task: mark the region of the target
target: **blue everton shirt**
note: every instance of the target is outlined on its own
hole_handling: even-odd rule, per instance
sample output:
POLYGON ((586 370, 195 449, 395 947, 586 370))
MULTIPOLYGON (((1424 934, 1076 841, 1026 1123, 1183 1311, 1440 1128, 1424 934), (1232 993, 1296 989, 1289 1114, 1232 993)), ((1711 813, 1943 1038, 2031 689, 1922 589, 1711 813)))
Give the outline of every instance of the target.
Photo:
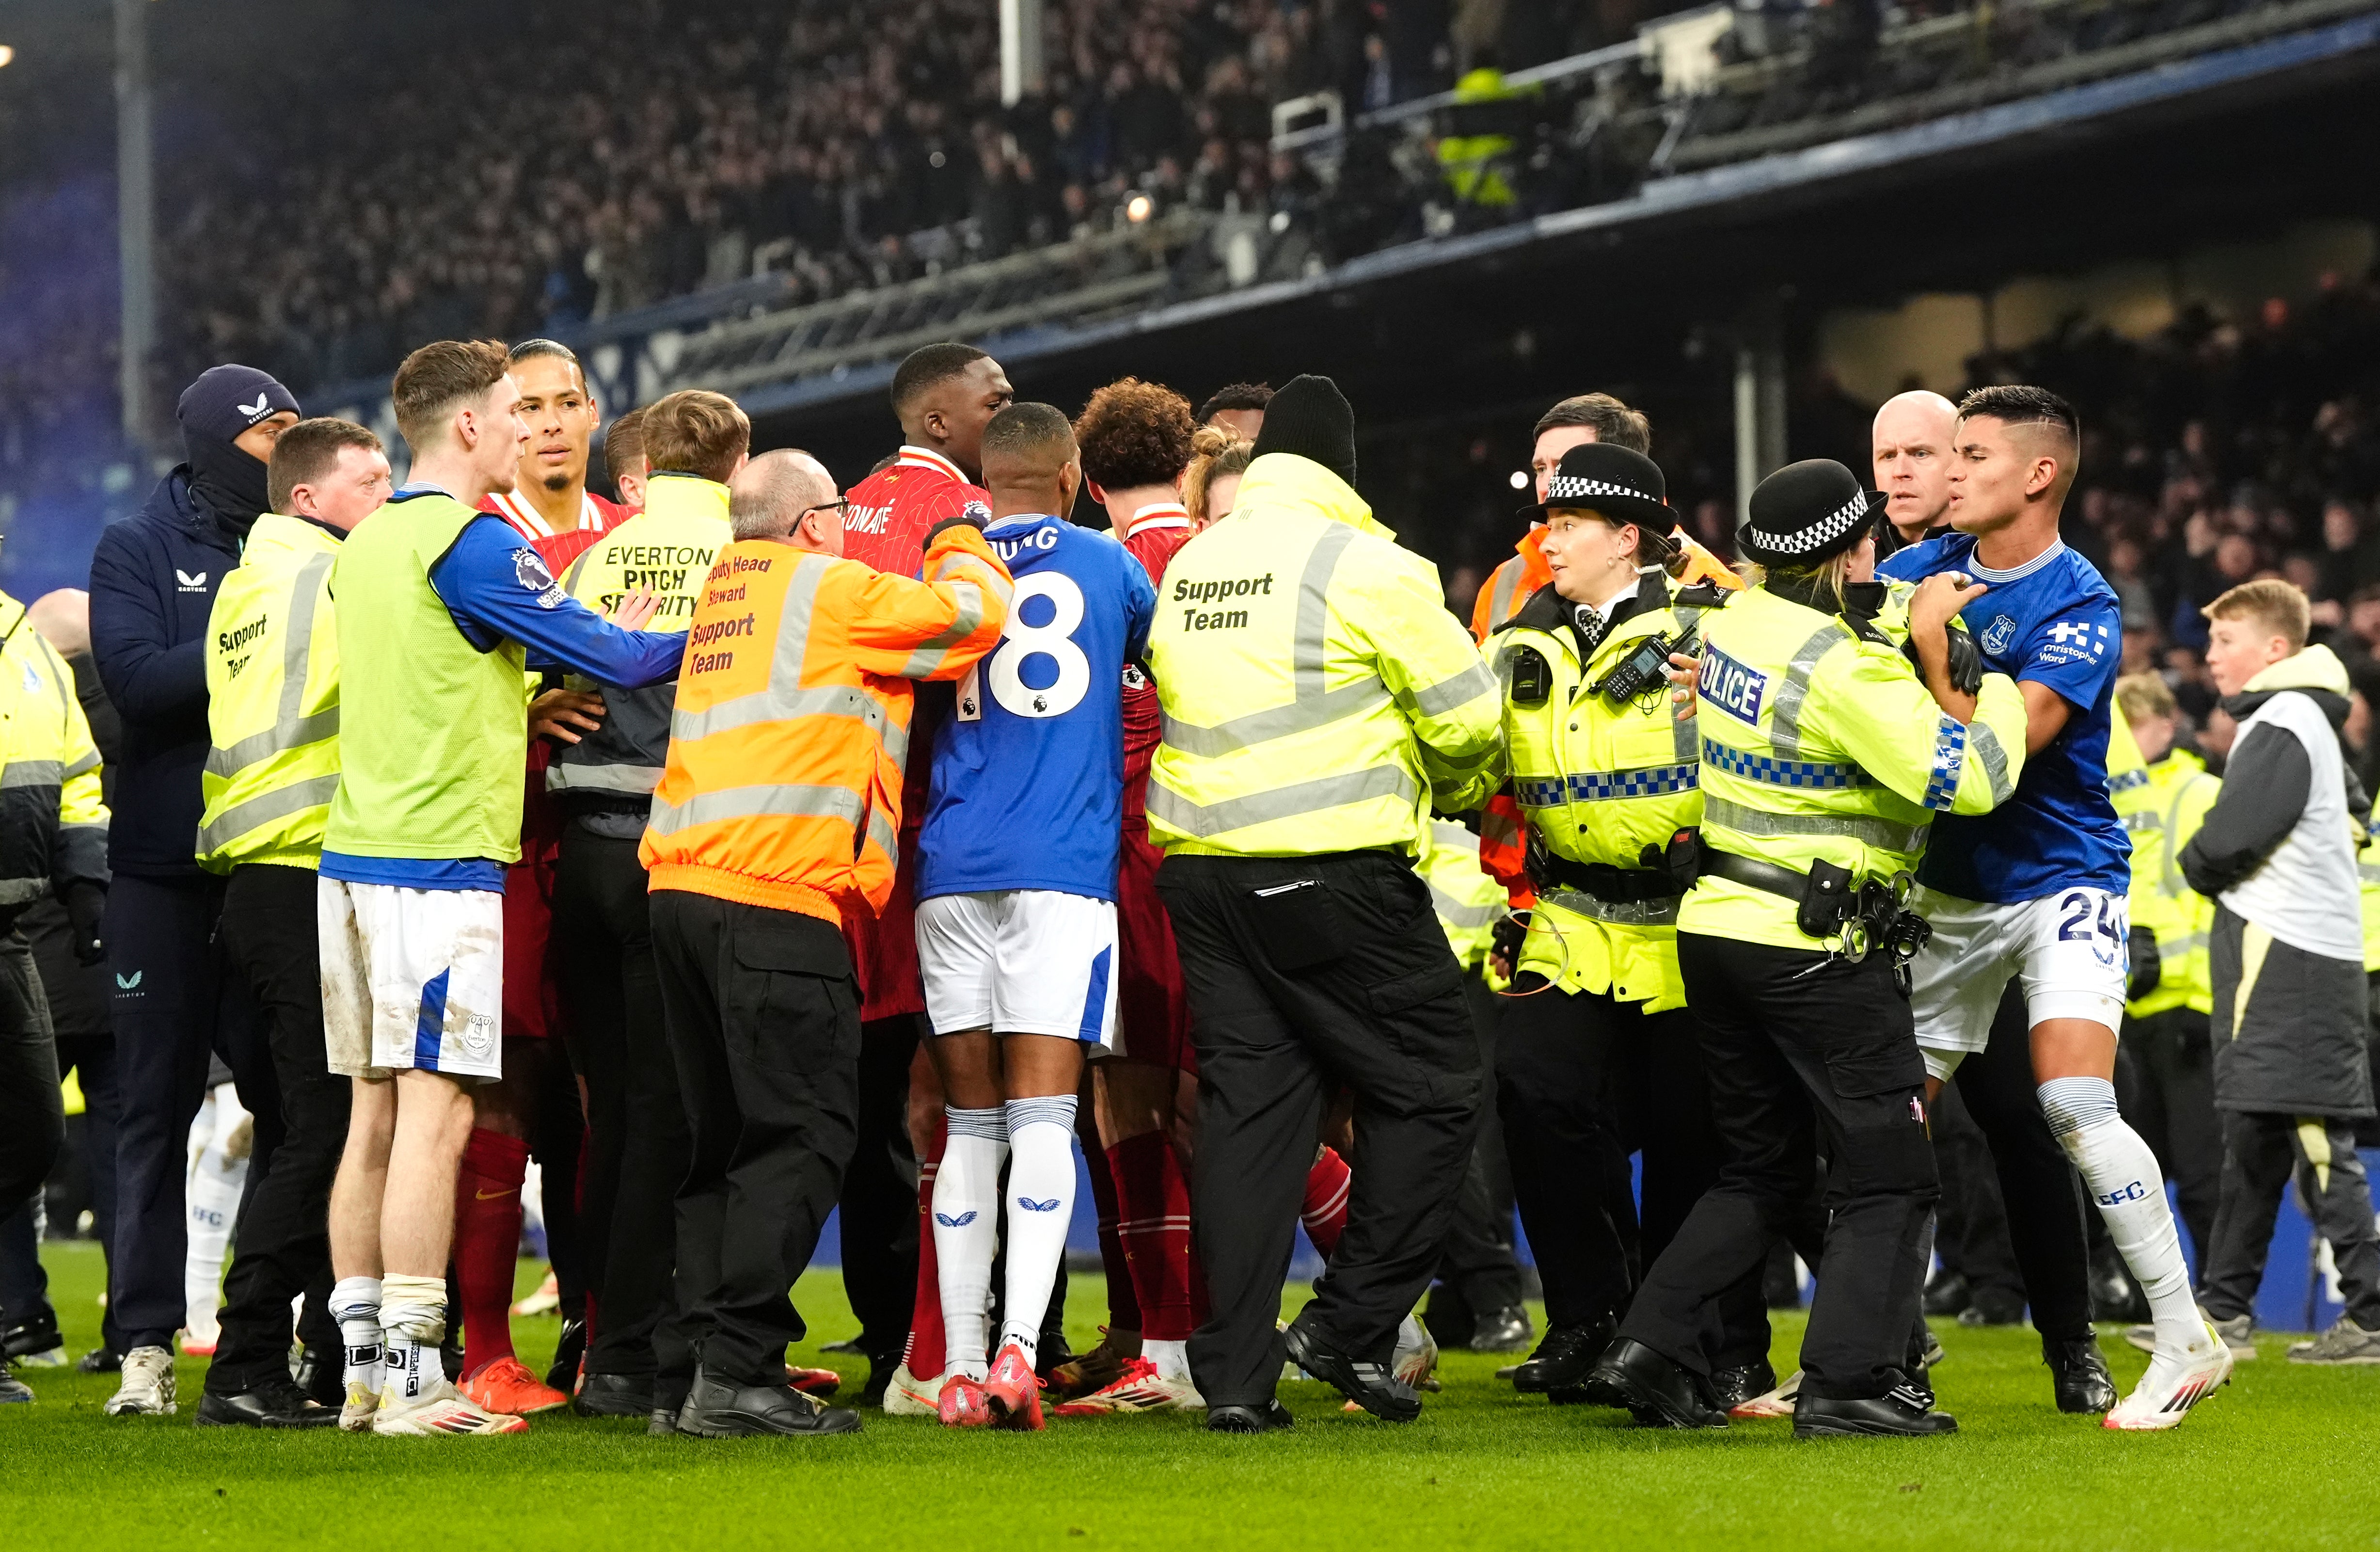
POLYGON ((928 806, 919 841, 917 898, 1017 889, 1050 890, 1111 901, 1115 898, 1123 791, 1122 693, 1124 666, 1143 654, 1155 604, 1155 589, 1141 564, 1111 536, 1047 516, 1002 519, 986 529, 986 539, 1015 580, 1002 643, 960 683, 954 714, 941 725, 934 744, 928 806))
POLYGON ((2069 703, 2070 715, 2055 740, 2024 762, 2013 799, 1985 815, 1939 815, 1917 874, 1920 883, 1961 899, 2005 904, 2032 900, 2077 885, 2122 893, 2130 887, 2129 841, 2106 787, 2113 690, 2121 657, 2120 614, 2117 597, 2090 562, 2060 542, 2022 567, 1998 572, 1975 562, 1975 536, 1955 532, 1900 550, 1878 567, 1879 576, 1913 583, 1938 572, 1959 570, 1985 584, 1986 591, 1962 609, 1961 618, 1980 646, 1987 670, 2042 684, 2069 703))

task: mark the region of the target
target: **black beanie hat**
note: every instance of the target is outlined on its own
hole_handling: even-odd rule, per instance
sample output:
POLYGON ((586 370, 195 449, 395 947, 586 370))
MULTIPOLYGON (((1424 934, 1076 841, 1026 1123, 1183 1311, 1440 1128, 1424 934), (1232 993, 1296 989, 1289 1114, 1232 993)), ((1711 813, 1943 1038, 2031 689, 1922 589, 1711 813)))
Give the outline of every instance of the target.
POLYGON ((269 373, 245 365, 225 364, 202 373, 181 395, 176 407, 195 496, 211 513, 242 530, 268 507, 266 463, 236 446, 236 437, 278 412, 300 412, 293 394, 269 373))
POLYGON ((1295 377, 1272 395, 1253 448, 1252 458, 1277 452, 1298 455, 1322 465, 1353 488, 1357 476, 1352 406, 1330 377, 1311 374, 1295 377))

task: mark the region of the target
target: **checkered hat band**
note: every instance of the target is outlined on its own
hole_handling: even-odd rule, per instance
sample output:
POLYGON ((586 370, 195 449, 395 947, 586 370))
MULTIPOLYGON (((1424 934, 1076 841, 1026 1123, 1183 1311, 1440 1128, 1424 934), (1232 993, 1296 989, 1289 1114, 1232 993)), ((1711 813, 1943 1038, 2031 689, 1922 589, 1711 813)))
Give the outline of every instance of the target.
POLYGON ((1620 497, 1658 503, 1659 499, 1641 490, 1600 480, 1578 476, 1566 477, 1557 474, 1548 481, 1547 502, 1550 504, 1599 497, 1620 497))
POLYGON ((1849 503, 1815 525, 1787 535, 1774 535, 1756 530, 1752 531, 1761 547, 1779 555, 1799 555, 1825 546, 1847 532, 1869 511, 1868 493, 1862 491, 1849 503))

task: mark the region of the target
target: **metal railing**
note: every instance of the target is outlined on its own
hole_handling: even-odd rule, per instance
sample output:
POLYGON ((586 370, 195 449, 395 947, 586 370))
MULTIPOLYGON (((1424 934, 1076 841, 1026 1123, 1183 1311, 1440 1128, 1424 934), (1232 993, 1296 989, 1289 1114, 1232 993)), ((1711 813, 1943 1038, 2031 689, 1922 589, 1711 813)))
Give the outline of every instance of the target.
POLYGON ((663 391, 697 385, 732 394, 761 384, 781 384, 894 357, 938 339, 982 337, 1048 323, 1086 319, 1152 302, 1172 285, 1172 258, 1205 236, 1213 217, 1184 209, 1141 223, 888 287, 855 292, 830 300, 737 318, 722 318, 679 338, 662 375, 663 391))

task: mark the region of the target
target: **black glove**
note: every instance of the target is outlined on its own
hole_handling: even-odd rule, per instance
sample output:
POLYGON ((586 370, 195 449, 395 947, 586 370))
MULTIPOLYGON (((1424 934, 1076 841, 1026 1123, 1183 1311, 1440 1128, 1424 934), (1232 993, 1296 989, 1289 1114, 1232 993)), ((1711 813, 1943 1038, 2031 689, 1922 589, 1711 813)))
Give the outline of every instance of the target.
POLYGON ((1526 935, 1526 924, 1508 913, 1500 919, 1492 928, 1492 954, 1517 972, 1518 960, 1526 935))
POLYGON ((2135 925, 2131 930, 2129 939, 2131 972, 2127 991, 2128 999, 2137 999, 2155 990, 2161 981, 2163 969, 2161 952, 2155 934, 2150 928, 2135 925))
POLYGON ((926 534, 922 547, 930 547, 940 532, 955 526, 967 526, 980 532, 989 525, 989 510, 975 503, 969 503, 961 513, 939 520, 926 534))
MULTIPOLYGON (((1946 628, 1949 678, 1953 690, 1967 696, 1979 693, 1984 671, 1984 663, 1980 648, 1970 632, 1960 629, 1946 628)), ((1924 670, 1913 640, 1904 640, 1901 651, 1905 657, 1923 674, 1924 670)))
POLYGON ((85 967, 98 965, 105 959, 105 948, 101 928, 106 898, 105 886, 87 881, 79 881, 67 886, 64 902, 69 920, 73 952, 78 962, 85 967))

